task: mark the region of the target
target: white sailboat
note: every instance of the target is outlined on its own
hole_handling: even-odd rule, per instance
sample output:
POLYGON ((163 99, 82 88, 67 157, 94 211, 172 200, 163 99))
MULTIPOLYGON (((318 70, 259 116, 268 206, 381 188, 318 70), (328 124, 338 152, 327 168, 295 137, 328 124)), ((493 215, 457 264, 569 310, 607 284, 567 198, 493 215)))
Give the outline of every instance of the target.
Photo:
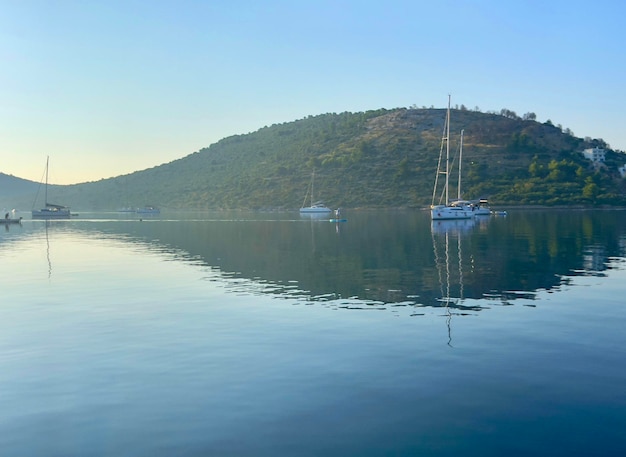
POLYGON ((305 196, 302 207, 300 209, 300 214, 321 214, 330 213, 333 211, 325 205, 322 201, 314 201, 314 180, 315 174, 313 171, 310 187, 310 206, 305 206, 307 198, 309 196, 308 192, 305 196))
POLYGON ((461 201, 461 168, 463 135, 463 129, 461 132, 461 143, 459 157, 459 174, 458 181, 457 200, 452 202, 449 197, 450 154, 450 95, 448 101, 447 113, 442 140, 431 205, 431 216, 432 220, 469 219, 474 217, 474 208, 469 202, 461 201), (445 175, 445 182, 438 203, 435 203, 437 195, 439 175, 445 175), (445 169, 442 171, 442 164, 444 147, 445 142, 445 169))
POLYGON ((47 157, 45 172, 45 207, 39 210, 32 209, 32 218, 49 219, 53 218, 58 219, 63 219, 70 218, 71 214, 70 212, 70 208, 62 205, 53 204, 48 202, 48 197, 47 193, 48 185, 48 177, 49 157, 47 157))

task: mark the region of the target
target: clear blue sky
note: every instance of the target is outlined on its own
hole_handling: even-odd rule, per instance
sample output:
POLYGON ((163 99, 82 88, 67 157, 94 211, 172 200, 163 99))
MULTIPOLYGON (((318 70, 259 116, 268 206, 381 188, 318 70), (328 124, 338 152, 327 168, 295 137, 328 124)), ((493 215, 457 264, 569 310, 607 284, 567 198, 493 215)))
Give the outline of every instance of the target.
POLYGON ((51 162, 50 182, 64 184, 97 180, 145 169, 183 157, 230 135, 250 133, 262 127, 324 113, 417 106, 445 107, 449 93, 453 103, 487 111, 513 110, 519 115, 533 111, 541 123, 548 119, 582 137, 602 138, 615 149, 626 150, 626 2, 619 1, 395 0, 379 1, 357 0, 220 0, 216 1, 80 0, 0 0, 0 172, 40 181, 48 154, 51 162))

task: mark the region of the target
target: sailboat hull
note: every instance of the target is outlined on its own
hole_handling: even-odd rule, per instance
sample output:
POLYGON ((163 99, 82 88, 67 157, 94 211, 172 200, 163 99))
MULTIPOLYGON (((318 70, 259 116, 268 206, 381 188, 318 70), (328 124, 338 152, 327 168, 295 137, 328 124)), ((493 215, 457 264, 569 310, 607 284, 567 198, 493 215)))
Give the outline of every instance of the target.
POLYGON ((321 213, 321 214, 333 212, 330 208, 326 207, 318 206, 314 206, 316 207, 304 207, 300 209, 300 213, 321 213))
POLYGON ((32 218, 45 219, 67 219, 71 217, 70 210, 68 209, 43 209, 39 210, 32 210, 32 218))
POLYGON ((467 219, 472 219, 475 215, 474 211, 470 208, 466 207, 452 206, 441 205, 437 205, 431 208, 431 216, 432 220, 446 220, 467 219))

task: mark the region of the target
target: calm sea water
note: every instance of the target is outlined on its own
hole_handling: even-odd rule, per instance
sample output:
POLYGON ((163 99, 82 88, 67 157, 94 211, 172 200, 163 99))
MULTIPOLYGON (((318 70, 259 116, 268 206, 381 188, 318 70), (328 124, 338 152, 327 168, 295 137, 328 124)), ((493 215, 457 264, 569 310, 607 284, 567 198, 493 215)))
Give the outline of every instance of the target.
POLYGON ((0 456, 42 456, 558 456, 623 455, 626 450, 626 212, 617 211, 512 211, 505 217, 489 217, 473 222, 432 224, 425 212, 352 212, 339 224, 276 213, 167 213, 143 220, 128 214, 83 214, 70 221, 24 221, 21 226, 0 227, 0 273, 3 297, 0 309, 0 456))

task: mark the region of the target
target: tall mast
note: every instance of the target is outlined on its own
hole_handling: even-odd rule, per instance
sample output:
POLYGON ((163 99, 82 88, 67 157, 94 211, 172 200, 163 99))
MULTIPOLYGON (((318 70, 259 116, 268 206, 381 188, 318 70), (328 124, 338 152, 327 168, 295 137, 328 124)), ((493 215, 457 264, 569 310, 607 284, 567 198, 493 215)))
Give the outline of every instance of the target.
POLYGON ((450 99, 451 97, 449 93, 447 113, 446 139, 446 168, 445 175, 446 175, 445 182, 445 205, 449 204, 448 186, 449 184, 449 165, 450 145, 449 141, 450 135, 450 99))
POLYGON ((462 161, 463 141, 463 137, 464 131, 463 129, 461 130, 460 143, 459 161, 458 180, 457 200, 461 201, 461 173, 462 161))
POLYGON ((309 206, 313 207, 314 203, 314 180, 315 172, 313 169, 311 184, 311 205, 309 206))
POLYGON ((46 208, 48 204, 47 198, 47 194, 48 178, 48 170, 49 160, 49 156, 47 156, 46 168, 46 172, 45 193, 45 204, 46 208))

